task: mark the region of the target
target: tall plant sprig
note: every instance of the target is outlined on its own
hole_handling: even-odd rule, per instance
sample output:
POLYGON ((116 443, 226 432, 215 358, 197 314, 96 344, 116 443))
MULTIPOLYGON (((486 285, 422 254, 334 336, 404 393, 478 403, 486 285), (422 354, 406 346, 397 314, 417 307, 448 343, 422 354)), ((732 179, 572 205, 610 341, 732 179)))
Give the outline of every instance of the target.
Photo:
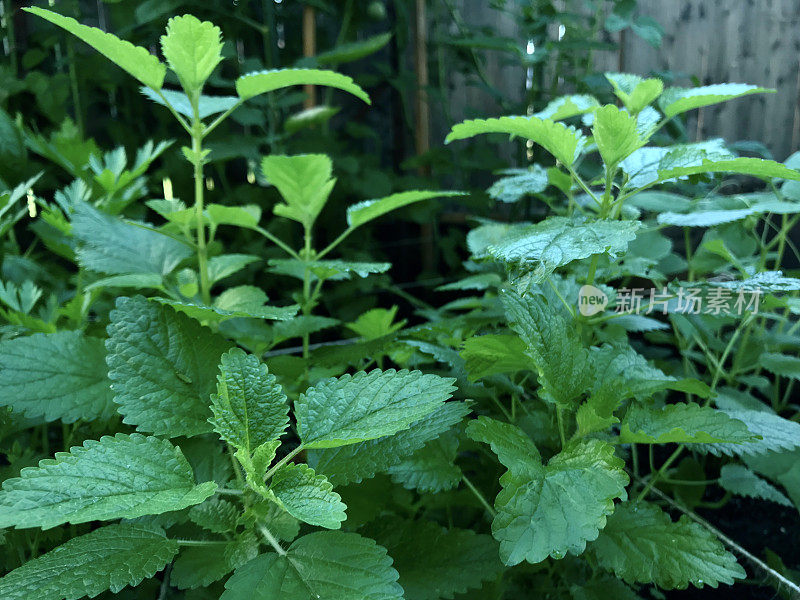
MULTIPOLYGON (((147 50, 99 29, 80 24, 76 20, 45 9, 30 7, 25 10, 59 26, 91 46, 143 84, 145 95, 167 108, 190 137, 191 145, 183 148, 184 155, 193 168, 196 233, 195 245, 199 274, 200 294, 205 305, 211 302, 206 223, 204 212, 204 168, 210 152, 203 144, 206 137, 248 100, 262 94, 295 85, 323 85, 349 92, 369 104, 369 96, 350 77, 330 71, 310 69, 284 69, 253 72, 239 77, 235 83, 237 96, 211 96, 203 94, 203 89, 212 73, 222 61, 222 38, 220 29, 211 23, 202 21, 191 15, 178 16, 169 20, 166 33, 160 40, 166 64, 147 50), (163 88, 168 68, 176 75, 184 93, 163 88)), ((265 229, 258 228, 259 232, 292 256, 296 253, 265 229)))

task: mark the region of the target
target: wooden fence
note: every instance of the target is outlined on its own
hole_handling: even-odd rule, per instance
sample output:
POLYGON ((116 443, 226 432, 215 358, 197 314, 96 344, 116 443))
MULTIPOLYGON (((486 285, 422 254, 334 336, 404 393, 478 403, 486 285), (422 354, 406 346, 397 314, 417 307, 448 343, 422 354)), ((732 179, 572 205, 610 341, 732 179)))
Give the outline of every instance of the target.
MULTIPOLYGON (((638 13, 654 18, 665 29, 661 48, 654 48, 629 32, 608 36, 620 45, 617 51, 599 51, 594 54, 596 69, 629 72, 645 75, 660 71, 682 74, 675 84, 691 86, 693 76, 703 84, 726 82, 750 83, 777 89, 775 94, 748 97, 692 113, 688 121, 689 133, 695 138, 724 137, 727 141, 756 140, 764 143, 778 161, 800 149, 800 0, 638 0, 638 13)), ((459 0, 460 10, 470 24, 490 26, 503 35, 515 38, 515 24, 491 10, 487 0, 459 0)), ((491 81, 511 97, 522 99, 525 74, 522 70, 496 66, 490 61, 486 67, 491 81)), ((473 106, 481 101, 481 91, 467 88, 453 93, 453 97, 473 106)), ((575 0, 563 0, 574 9, 580 3, 575 0)), ((483 97, 484 103, 492 101, 487 97, 483 97)), ((458 115, 458 105, 453 110, 458 115)))

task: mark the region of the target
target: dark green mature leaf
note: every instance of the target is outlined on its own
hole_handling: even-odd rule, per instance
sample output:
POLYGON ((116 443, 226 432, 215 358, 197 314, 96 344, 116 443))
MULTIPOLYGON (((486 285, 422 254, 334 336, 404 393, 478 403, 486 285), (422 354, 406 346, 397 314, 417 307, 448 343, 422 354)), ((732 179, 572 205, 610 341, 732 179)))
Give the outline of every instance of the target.
POLYGON ((84 335, 79 332, 64 331, 50 334, 39 334, 2 341, 0 347, 0 406, 10 406, 14 411, 30 417, 43 416, 47 422, 59 419, 68 424, 80 419, 91 420, 110 417, 116 410, 107 375, 106 352, 102 340, 84 335))
POLYGON ((746 574, 733 555, 728 552, 712 533, 692 521, 685 515, 676 523, 656 505, 641 503, 624 503, 618 507, 597 539, 591 546, 601 566, 612 571, 629 583, 654 583, 664 589, 684 589, 691 583, 699 588, 706 584, 716 588, 719 583, 733 584, 735 579, 743 579, 746 574))
POLYGON ((324 473, 333 484, 342 485, 352 482, 359 482, 386 470, 422 448, 426 442, 435 438, 463 419, 471 411, 466 402, 450 402, 443 404, 427 416, 411 424, 409 428, 392 435, 337 448, 313 449, 308 452, 309 463, 319 472, 324 473))
POLYGON ((613 255, 624 252, 635 237, 640 225, 639 221, 622 221, 600 220, 589 222, 580 222, 564 217, 553 216, 535 224, 522 227, 515 227, 503 240, 488 247, 489 254, 497 259, 532 269, 535 281, 541 281, 558 268, 576 260, 607 252, 613 255))
POLYGON ((331 71, 308 69, 280 69, 255 72, 244 75, 236 80, 236 91, 242 99, 246 99, 275 90, 296 85, 321 85, 336 88, 351 93, 365 102, 371 104, 369 97, 365 91, 355 83, 351 77, 331 71))
POLYGON ((367 223, 397 209, 422 201, 439 197, 446 197, 463 196, 464 192, 414 190, 396 193, 379 199, 366 200, 350 206, 347 210, 347 220, 349 227, 355 228, 367 223))
POLYGON ((750 469, 762 475, 779 484, 784 488, 796 507, 800 510, 800 450, 795 449, 791 451, 771 452, 761 455, 743 457, 744 461, 750 469))
POLYGON ((445 529, 429 521, 408 521, 391 518, 376 521, 369 525, 367 533, 372 536, 387 549, 400 575, 399 583, 403 587, 405 600, 437 600, 441 598, 451 599, 457 594, 480 587, 482 582, 494 579, 504 569, 498 558, 498 544, 491 536, 462 529, 445 529))
POLYGON ((573 164, 583 150, 586 140, 574 127, 569 127, 559 122, 541 119, 537 117, 503 117, 499 118, 467 120, 454 126, 446 138, 445 143, 470 138, 480 134, 503 133, 528 139, 541 146, 562 163, 568 166, 573 164))
POLYGON ((356 600, 400 600, 403 596, 403 590, 397 582, 398 574, 384 548, 377 545, 374 541, 354 533, 328 532, 318 532, 301 537, 293 543, 284 556, 273 553, 263 554, 237 569, 232 577, 225 583, 226 590, 219 600, 313 600, 317 599, 356 600))
POLYGON ((620 433, 620 440, 625 443, 661 444, 666 443, 745 443, 754 441, 759 438, 752 434, 745 423, 732 418, 723 412, 709 407, 704 407, 694 403, 678 403, 664 406, 662 409, 645 407, 637 404, 631 406, 622 422, 620 433))
POLYGON ((458 447, 458 437, 453 429, 424 444, 426 445, 387 470, 393 481, 402 485, 408 489, 415 489, 424 493, 434 493, 456 488, 462 479, 462 471, 455 463, 458 447))
POLYGON ((295 404, 299 435, 306 448, 326 448, 350 444, 391 435, 408 428, 416 421, 430 414, 448 399, 454 390, 453 379, 404 370, 398 372, 393 369, 382 371, 377 369, 368 373, 363 372, 325 380, 308 389, 295 404))
POLYGON ((306 464, 292 464, 283 467, 274 475, 271 481, 270 489, 285 510, 294 517, 309 524, 332 529, 340 529, 342 521, 347 518, 345 512, 346 507, 338 493, 333 491, 333 485, 322 475, 318 475, 306 464))
POLYGON ((288 424, 288 407, 287 398, 274 375, 269 374, 266 366, 257 357, 248 354, 238 348, 234 348, 222 355, 219 369, 217 393, 211 396, 211 408, 213 416, 210 420, 215 430, 222 438, 235 447, 250 453, 257 447, 277 439, 281 436, 288 424))
POLYGON ((174 561, 169 580, 170 584, 180 589, 194 589, 207 586, 221 579, 232 571, 258 556, 259 552, 259 542, 253 533, 248 531, 243 534, 212 551, 205 547, 190 547, 182 549, 178 558, 174 561))
POLYGON ((210 396, 216 389, 215 375, 222 354, 231 348, 231 344, 185 315, 139 296, 132 298, 118 298, 115 310, 111 311, 107 342, 109 374, 119 411, 125 416, 124 422, 137 426, 137 430, 173 437, 183 435, 189 436, 210 431, 211 426, 208 421, 210 396))
POLYGON ((79 241, 77 253, 80 264, 89 270, 112 274, 151 273, 163 276, 173 271, 179 263, 192 254, 190 247, 167 236, 151 230, 103 213, 86 203, 77 205, 72 220, 74 237, 79 241))
POLYGON ((196 486, 191 467, 179 449, 165 440, 134 434, 118 434, 114 437, 106 436, 97 441, 87 440, 82 447, 73 447, 69 453, 58 453, 55 459, 42 460, 37 467, 23 468, 19 477, 6 480, 0 493, 0 528, 14 526, 18 528, 39 527, 46 529, 65 523, 83 523, 97 520, 128 519, 182 509, 202 502, 214 493, 217 485, 210 481, 196 486))
POLYGON ((793 379, 800 380, 800 357, 777 353, 763 353, 759 358, 759 364, 770 372, 776 375, 793 379))
POLYGON ((612 413, 625 400, 631 398, 644 399, 661 390, 668 389, 684 389, 686 385, 694 384, 695 388, 690 392, 706 397, 711 393, 701 382, 690 380, 678 380, 674 377, 665 375, 662 371, 652 366, 629 345, 620 346, 604 345, 590 349, 590 360, 594 366, 594 382, 586 402, 579 408, 577 416, 580 430, 584 434, 603 429, 619 421, 612 413))
POLYGON ((192 15, 187 15, 172 17, 167 24, 167 34, 161 37, 162 51, 171 68, 177 75, 184 89, 191 92, 199 91, 222 59, 222 49, 221 30, 210 22, 201 21, 192 15))
POLYGON ((562 559, 568 552, 577 556, 585 550, 586 542, 596 539, 599 531, 605 526, 607 516, 614 511, 614 498, 627 498, 625 487, 630 479, 624 469, 624 461, 614 456, 614 447, 597 439, 570 443, 544 466, 538 455, 513 455, 512 468, 500 478, 502 489, 495 501, 496 515, 492 524, 493 535, 500 543, 500 556, 507 565, 515 565, 524 560, 536 564, 548 558, 562 559))
POLYGON ((45 19, 69 32, 91 46, 145 85, 156 90, 160 89, 163 83, 166 71, 166 66, 144 48, 138 47, 111 34, 98 29, 80 24, 74 19, 60 15, 48 10, 36 7, 28 7, 24 10, 45 19))
POLYGON ((481 416, 469 422, 466 428, 467 435, 473 440, 489 444, 501 463, 512 472, 531 475, 539 470, 536 463, 542 461, 538 450, 532 440, 517 426, 509 423, 505 423, 485 416, 481 416))
POLYGON ((0 596, 5 600, 78 600, 87 596, 93 597, 108 589, 115 594, 127 586, 136 586, 144 579, 149 578, 169 564, 178 551, 178 542, 166 538, 163 531, 132 524, 118 524, 106 526, 70 540, 51 551, 28 562, 0 579, 0 596))
POLYGON ((728 443, 718 443, 702 446, 698 448, 716 455, 724 454, 745 456, 760 455, 775 451, 790 450, 800 447, 800 424, 775 414, 771 411, 753 410, 742 408, 725 406, 718 409, 731 418, 746 423, 748 429, 753 436, 760 436, 761 439, 753 439, 749 442, 736 444, 728 443))
POLYGON ((666 116, 671 117, 693 109, 711 105, 752 94, 776 92, 775 90, 741 83, 723 83, 691 88, 670 87, 666 89, 659 100, 659 104, 666 116))
POLYGON ((238 519, 240 515, 239 507, 226 500, 214 497, 200 504, 194 506, 189 510, 188 515, 192 522, 214 533, 228 533, 236 528, 238 519))
POLYGON ((792 502, 782 493, 745 466, 734 464, 723 465, 720 474, 719 485, 724 489, 739 496, 769 500, 788 507, 793 507, 792 502))
POLYGON ((517 332, 526 344, 528 353, 535 363, 546 398, 562 406, 570 405, 587 389, 591 380, 591 364, 588 360, 588 352, 583 346, 575 326, 550 307, 547 300, 543 296, 533 295, 523 296, 511 291, 507 291, 502 294, 502 301, 512 329, 517 332))

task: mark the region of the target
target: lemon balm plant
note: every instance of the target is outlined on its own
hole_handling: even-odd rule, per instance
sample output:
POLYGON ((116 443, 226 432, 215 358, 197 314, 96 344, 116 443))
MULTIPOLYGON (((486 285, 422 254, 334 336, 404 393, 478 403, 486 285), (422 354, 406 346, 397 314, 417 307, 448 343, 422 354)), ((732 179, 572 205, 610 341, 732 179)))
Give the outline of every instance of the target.
MULTIPOLYGON (((386 549, 349 526, 341 532, 346 506, 322 470, 339 474, 338 481, 358 481, 399 462, 456 425, 469 412, 464 401, 451 401, 453 380, 411 369, 376 369, 333 377, 353 363, 367 367, 373 360, 347 359, 315 371, 308 338, 320 325, 312 314, 326 281, 383 272, 391 265, 330 259, 329 255, 355 230, 393 210, 448 192, 410 191, 355 204, 347 210, 347 227, 329 244, 316 250, 313 227, 335 184, 331 160, 323 155, 267 156, 262 171, 282 196, 274 214, 300 223, 304 232, 302 248, 295 249, 260 226, 260 208, 205 202, 203 169, 208 153, 202 141, 240 105, 253 96, 296 84, 330 85, 369 99, 350 78, 322 70, 285 70, 254 73, 237 79, 237 96, 220 97, 203 94, 205 82, 221 60, 220 30, 189 15, 171 19, 161 49, 183 92, 163 88, 167 66, 144 49, 49 11, 32 8, 32 12, 78 36, 142 82, 144 94, 170 110, 192 141, 182 152, 192 166, 195 185, 194 207, 171 197, 146 203, 167 221, 161 226, 118 218, 81 179, 57 194, 55 206, 39 201, 51 233, 48 245, 79 264, 78 286, 68 307, 58 307, 46 323, 27 314, 42 292, 34 286, 3 289, 4 303, 16 305, 17 328, 0 345, 3 388, 2 435, 9 437, 0 502, 5 576, 0 579, 0 598, 82 598, 133 586, 141 597, 197 594, 232 599, 252 596, 296 598, 401 598, 404 592, 386 549), (214 286, 259 257, 208 252, 220 225, 255 230, 283 250, 288 258, 272 261, 270 272, 293 276, 302 282, 294 306, 274 307, 260 288, 243 284, 213 295, 214 286), (304 368, 283 377, 286 388, 258 357, 235 346, 263 349, 295 337, 302 337, 304 368), (119 289, 140 290, 152 296, 118 297, 109 315, 105 340, 87 314, 102 292, 119 289), (51 442, 60 439, 66 450, 35 465, 36 451, 21 448, 39 431, 41 451, 48 456, 51 442), (47 424, 62 421, 59 438, 47 424), (283 323, 283 328, 264 326, 264 320, 283 323)), ((123 188, 146 171, 148 161, 124 172, 124 161, 112 156, 98 176, 123 188)), ((390 321, 361 319, 352 328, 365 334, 398 329, 390 321)), ((469 536, 468 545, 480 556, 494 549, 489 536, 469 536)), ((16 191, 2 198, 10 205, 20 198, 16 191)), ((478 586, 484 575, 467 580, 466 586, 478 586)))
POLYGON ((601 105, 593 96, 561 96, 534 116, 465 121, 453 127, 449 142, 484 134, 507 134, 537 144, 555 158, 555 165, 516 172, 493 186, 493 195, 514 201, 529 193, 546 200, 551 213, 537 223, 484 223, 468 235, 471 276, 447 289, 484 290, 483 295, 456 301, 438 314, 461 328, 449 339, 440 336, 428 354, 449 364, 461 387, 484 399, 477 418, 466 426, 466 437, 489 448, 500 464, 499 493, 494 478, 483 476, 478 484, 496 500, 485 511, 505 565, 531 565, 516 578, 508 571, 513 596, 545 594, 576 598, 637 597, 644 585, 665 589, 733 584, 747 575, 732 551, 790 595, 800 589, 783 567, 775 569, 696 514, 695 509, 722 508, 734 494, 798 508, 798 477, 789 471, 800 447, 797 405, 790 400, 797 369, 796 304, 800 281, 780 272, 789 233, 800 213, 796 156, 783 163, 734 155, 720 139, 659 147, 656 135, 665 124, 689 110, 768 90, 741 84, 665 89, 661 80, 611 73, 606 75, 621 105, 601 105), (767 191, 724 196, 717 174, 759 178, 767 184, 767 191), (665 229, 684 228, 684 253, 677 252, 665 229), (685 301, 691 287, 709 302, 687 311, 685 301), (578 300, 588 292, 601 299, 594 310, 585 310, 578 300), (728 297, 725 307, 711 299, 728 297), (547 573, 542 579, 522 573, 547 573))

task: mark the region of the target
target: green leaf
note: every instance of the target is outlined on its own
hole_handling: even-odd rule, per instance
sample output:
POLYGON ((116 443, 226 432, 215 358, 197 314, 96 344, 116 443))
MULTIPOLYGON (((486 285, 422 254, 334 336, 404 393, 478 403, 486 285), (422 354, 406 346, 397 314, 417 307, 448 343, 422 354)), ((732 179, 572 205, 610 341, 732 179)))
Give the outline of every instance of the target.
POLYGON ((496 515, 492 524, 493 535, 500 543, 500 556, 507 565, 515 565, 524 560, 536 564, 548 558, 561 559, 568 553, 579 555, 585 550, 586 542, 596 539, 600 530, 606 525, 606 517, 614 511, 614 498, 627 498, 625 488, 629 480, 624 468, 624 461, 614 456, 614 447, 597 439, 570 443, 545 466, 537 455, 525 457, 515 456, 514 461, 517 465, 500 478, 502 488, 495 501, 496 515))
POLYGON ((752 471, 743 465, 729 464, 723 466, 720 472, 719 484, 724 489, 738 496, 768 500, 789 507, 793 507, 792 502, 782 493, 766 481, 762 479, 752 471))
MULTIPOLYGON (((646 359, 633 350, 629 345, 619 346, 605 345, 590 350, 590 361, 594 366, 594 382, 587 401, 578 409, 577 418, 581 433, 585 434, 603 429, 619 421, 612 413, 625 400, 630 398, 645 399, 657 392, 666 389, 681 389, 687 384, 687 380, 679 381, 649 364, 646 359)), ((707 398, 710 392, 699 387, 692 392, 707 398)))
POLYGON ((509 169, 502 171, 503 177, 495 182, 487 191, 488 195, 495 200, 507 203, 517 203, 524 197, 544 191, 549 183, 547 170, 535 163, 528 169, 509 169))
POLYGON ((349 43, 341 44, 330 50, 316 55, 314 59, 317 64, 325 66, 335 66, 339 64, 355 61, 375 53, 388 44, 392 37, 392 33, 388 32, 369 37, 363 40, 349 43))
POLYGON ((502 239, 488 247, 489 254, 499 260, 517 264, 532 271, 534 280, 538 282, 542 281, 558 268, 576 260, 607 252, 613 255, 625 252, 629 244, 635 237, 640 225, 639 221, 625 221, 599 220, 588 222, 579 222, 566 217, 552 216, 536 224, 516 227, 502 239))
POLYGON ((238 348, 234 348, 222 355, 217 378, 217 393, 211 396, 211 409, 214 416, 209 420, 217 433, 226 441, 238 449, 251 453, 260 445, 279 439, 288 425, 288 407, 287 398, 274 375, 269 374, 266 366, 257 357, 248 354, 238 348))
POLYGON ((592 373, 587 351, 583 346, 574 323, 568 321, 556 310, 551 307, 545 297, 537 295, 521 296, 511 291, 506 291, 501 296, 510 327, 519 334, 526 345, 528 354, 533 360, 539 375, 539 382, 543 389, 545 398, 562 406, 570 406, 590 385, 592 373))
POLYGON ((723 412, 709 407, 704 407, 694 403, 678 403, 665 406, 661 409, 645 407, 637 404, 631 406, 623 419, 620 432, 620 441, 627 443, 661 444, 666 443, 745 443, 759 439, 748 430, 746 423, 732 418, 723 412))
POLYGON ((608 569, 629 583, 653 583, 664 589, 685 589, 689 583, 701 588, 705 583, 715 588, 720 583, 733 584, 735 579, 743 579, 746 575, 744 570, 711 532, 693 522, 685 514, 675 523, 657 506, 642 502, 621 504, 609 519, 605 528, 592 546, 601 567, 608 569))
POLYGON ((532 440, 517 426, 509 423, 505 423, 485 416, 481 416, 469 422, 466 428, 467 435, 475 441, 489 444, 501 463, 512 472, 527 475, 531 475, 538 472, 536 461, 540 462, 540 454, 532 440))
MULTIPOLYGON (((185 93, 174 90, 162 89, 159 94, 144 86, 141 90, 143 95, 159 105, 166 106, 167 102, 180 114, 190 119, 194 118, 194 112, 189 98, 185 93)), ((216 96, 200 95, 198 99, 198 113, 201 120, 227 111, 233 108, 241 100, 236 96, 216 96)))
POLYGON ((500 334, 489 334, 470 338, 465 341, 464 346, 460 353, 465 362, 465 366, 469 374, 469 381, 475 381, 493 374, 518 372, 535 368, 529 357, 525 353, 527 348, 524 342, 516 335, 500 334))
POLYGON ((106 346, 108 353, 109 376, 117 403, 126 423, 136 425, 138 430, 171 437, 196 435, 212 430, 208 420, 210 396, 215 390, 215 375, 222 354, 232 347, 230 343, 188 317, 137 295, 133 298, 118 298, 115 309, 111 311, 106 346))
POLYGON ((187 302, 158 297, 151 300, 168 306, 201 322, 218 323, 234 318, 252 318, 279 321, 294 321, 300 305, 292 305, 283 307, 264 305, 267 297, 263 291, 252 286, 239 286, 225 290, 215 301, 213 306, 207 306, 191 302, 187 302))
POLYGON ((79 419, 90 420, 108 418, 116 412, 105 362, 106 351, 102 340, 82 335, 80 332, 65 331, 51 334, 39 334, 2 341, 0 347, 0 406, 10 406, 14 411, 30 417, 43 417, 47 422, 59 419, 66 423, 72 423, 79 419))
POLYGON ((497 544, 490 536, 463 529, 445 529, 430 521, 408 521, 395 518, 382 518, 370 524, 367 533, 387 548, 400 575, 399 583, 403 587, 405 600, 437 600, 441 598, 452 599, 454 595, 464 593, 471 589, 479 588, 484 581, 490 581, 499 576, 503 568, 498 558, 497 544))
POLYGON ((180 262, 192 255, 190 247, 172 238, 152 230, 103 213, 85 202, 76 206, 75 212, 72 218, 73 234, 79 243, 77 253, 80 264, 89 270, 112 274, 151 273, 165 276, 173 271, 180 262))
POLYGON ((800 510, 800 451, 794 449, 793 451, 773 452, 758 456, 745 456, 744 460, 749 468, 779 484, 784 488, 796 507, 800 510))
POLYGON ((614 93, 623 103, 629 112, 635 114, 640 112, 660 96, 664 89, 663 82, 659 79, 654 78, 644 79, 636 75, 621 73, 605 73, 605 77, 611 84, 614 89, 614 93))
POLYGON ((270 489, 285 510, 294 517, 309 524, 330 529, 340 529, 342 521, 347 518, 345 513, 346 507, 338 493, 333 491, 333 485, 322 475, 318 475, 306 464, 291 464, 283 467, 274 475, 271 481, 270 489))
POLYGON ((606 105, 596 110, 593 131, 594 140, 607 168, 615 166, 623 159, 642 146, 645 142, 639 135, 637 131, 637 121, 635 117, 613 105, 606 105))
POLYGON ((774 161, 747 157, 739 157, 730 159, 718 160, 710 160, 704 159, 699 165, 668 168, 662 168, 659 164, 658 180, 663 181, 678 177, 708 173, 732 173, 755 176, 765 179, 776 178, 791 180, 800 180, 800 172, 786 167, 782 164, 774 161))
POLYGON ((199 92, 216 67, 222 60, 222 49, 221 30, 210 22, 201 21, 190 14, 171 18, 167 24, 167 34, 161 37, 162 51, 171 69, 175 72, 183 87, 190 95, 199 92))
POLYGON ((78 600, 87 596, 94 597, 108 589, 115 594, 127 586, 135 586, 145 579, 152 577, 172 561, 178 550, 177 542, 167 539, 162 531, 132 524, 119 524, 102 527, 82 536, 75 537, 51 551, 29 561, 0 579, 0 596, 5 600, 78 600))
POLYGON ((206 207, 205 211, 210 223, 215 227, 222 225, 232 225, 244 228, 254 229, 257 228, 261 217, 261 209, 258 205, 228 206, 217 204, 210 204, 206 207))
POLYGON ((212 284, 217 282, 239 271, 248 265, 261 260, 259 256, 242 254, 227 254, 216 256, 209 259, 208 263, 209 279, 212 284))
POLYGON ((777 353, 763 353, 759 358, 759 364, 768 371, 775 375, 796 380, 800 380, 800 357, 777 353))
POLYGON ((255 72, 239 77, 236 82, 236 91, 242 99, 248 99, 258 95, 286 87, 298 85, 321 85, 336 88, 347 92, 359 98, 368 104, 372 104, 366 92, 353 81, 350 77, 331 71, 308 69, 280 69, 255 72))
POLYGON ((259 541, 252 532, 247 532, 210 552, 208 547, 193 547, 183 548, 173 564, 173 568, 170 574, 170 584, 180 589, 194 589, 207 586, 225 577, 228 573, 254 559, 259 553, 259 541))
POLYGON ((557 98, 551 101, 540 111, 533 115, 539 119, 557 121, 592 112, 601 105, 595 97, 588 95, 565 95, 557 98))
POLYGON ((217 486, 212 482, 195 485, 192 469, 180 450, 165 440, 134 434, 118 434, 114 437, 106 436, 97 441, 89 440, 80 447, 73 447, 69 453, 57 453, 55 459, 42 460, 37 467, 23 468, 19 477, 5 480, 0 495, 0 528, 13 526, 18 528, 37 527, 48 529, 64 523, 78 524, 97 520, 128 519, 182 509, 202 502, 214 493, 217 486))
POLYGON ((158 90, 162 87, 166 71, 166 66, 144 48, 138 47, 111 34, 98 29, 80 24, 74 19, 60 15, 51 11, 36 7, 28 7, 22 9, 44 19, 64 29, 91 46, 110 60, 148 87, 158 90))
POLYGON ((741 409, 733 409, 723 408, 719 409, 731 418, 746 423, 748 429, 754 437, 759 436, 763 439, 752 439, 749 443, 731 444, 718 443, 698 448, 716 455, 743 455, 747 456, 764 454, 771 451, 789 450, 800 447, 800 424, 769 412, 741 409))
POLYGON ((289 116, 284 122, 284 128, 287 133, 295 133, 304 129, 311 128, 328 122, 340 111, 339 107, 320 105, 299 111, 289 116))
POLYGON ((213 497, 200 504, 193 506, 189 510, 188 515, 192 522, 209 531, 220 534, 226 534, 236 529, 238 519, 240 515, 240 511, 237 506, 223 499, 213 497))
POLYGON ((459 443, 455 431, 451 430, 428 442, 425 446, 395 465, 391 466, 388 471, 395 483, 401 484, 408 489, 415 489, 422 493, 435 493, 456 488, 462 479, 462 471, 454 462, 456 457, 459 443))
POLYGON ((757 93, 774 93, 776 90, 740 83, 723 83, 693 88, 687 88, 671 87, 666 89, 659 100, 659 104, 666 117, 672 117, 690 110, 719 103, 757 93))
POLYGON ((359 482, 386 470, 422 448, 425 443, 435 438, 463 419, 471 411, 465 402, 447 402, 422 419, 412 423, 410 427, 393 435, 336 448, 314 449, 308 451, 308 461, 317 471, 326 475, 331 482, 337 485, 344 485, 351 482, 359 482))
POLYGON ((363 372, 325 380, 308 389, 295 404, 299 435, 306 448, 324 448, 345 445, 386 436, 408 428, 416 421, 430 414, 449 398, 454 390, 453 379, 426 374, 419 371, 396 371, 392 369, 384 371, 376 369, 368 373, 363 372))
POLYGON ((307 227, 311 227, 327 201, 336 182, 332 175, 332 162, 328 156, 320 154, 306 154, 293 156, 277 155, 269 155, 262 160, 262 170, 268 181, 278 189, 285 203, 277 204, 274 208, 274 214, 300 222, 307 227))
POLYGON ((347 210, 347 223, 350 228, 355 228, 380 217, 390 212, 417 202, 438 197, 448 197, 463 196, 464 192, 444 191, 429 191, 415 190, 397 193, 378 199, 366 200, 350 206, 347 210))
POLYGON ((571 166, 582 152, 586 139, 573 127, 569 127, 559 122, 545 120, 535 117, 502 117, 500 118, 468 120, 455 125, 446 138, 445 143, 470 138, 480 134, 503 133, 528 139, 541 146, 563 164, 571 166))
POLYGON ((384 548, 373 541, 354 533, 330 532, 309 533, 295 541, 284 556, 273 553, 263 554, 237 569, 225 585, 226 590, 219 600, 310 600, 316 598, 334 598, 338 600, 397 600, 403 599, 403 590, 397 582, 398 574, 384 548))

